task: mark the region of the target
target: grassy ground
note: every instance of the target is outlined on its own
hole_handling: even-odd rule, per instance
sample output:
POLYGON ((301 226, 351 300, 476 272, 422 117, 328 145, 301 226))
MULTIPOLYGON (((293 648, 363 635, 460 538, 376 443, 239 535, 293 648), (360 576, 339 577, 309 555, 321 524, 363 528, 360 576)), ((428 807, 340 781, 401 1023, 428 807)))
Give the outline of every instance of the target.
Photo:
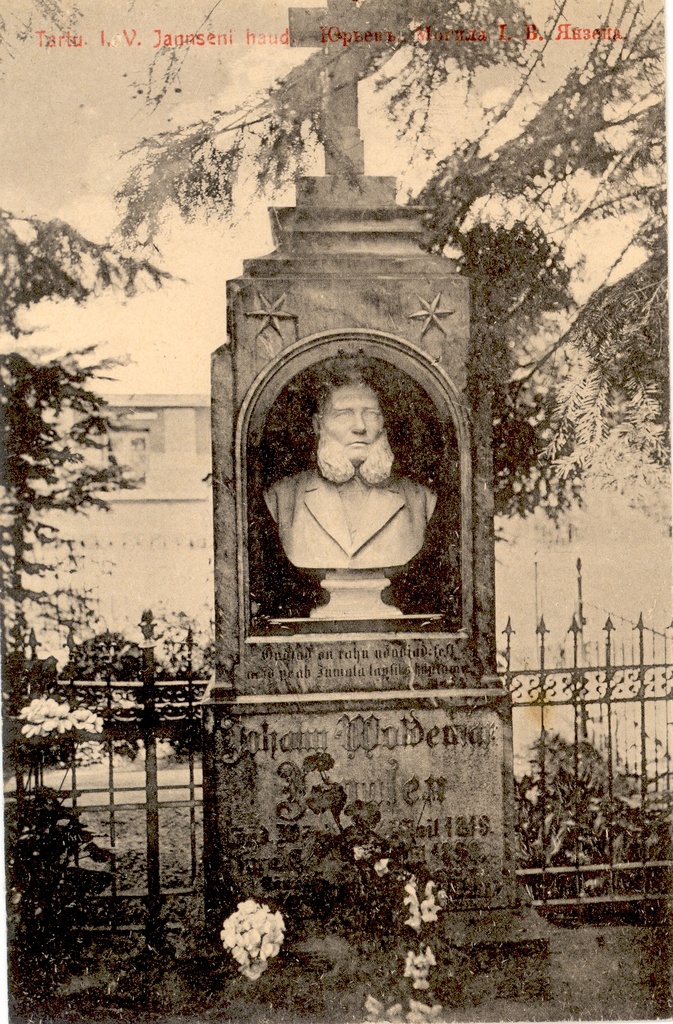
MULTIPOLYGON (((186 948, 148 959, 140 954, 141 942, 118 939, 108 943, 103 956, 99 945, 84 956, 81 970, 62 982, 45 1003, 26 1006, 11 1019, 27 1024, 139 1024, 150 1021, 159 1024, 303 1024, 310 1021, 337 1024, 364 1021, 364 997, 374 989, 382 968, 375 956, 355 962, 338 942, 326 955, 281 953, 257 982, 250 982, 234 972, 227 958, 205 958, 186 948)), ((475 1004, 462 1001, 459 978, 453 988, 453 1005, 445 1005, 441 1018, 445 1022, 494 1021, 620 1020, 670 1018, 673 1012, 670 934, 666 927, 605 927, 556 928, 552 930, 548 999, 506 999, 494 997, 485 983, 483 1000, 475 1004)))

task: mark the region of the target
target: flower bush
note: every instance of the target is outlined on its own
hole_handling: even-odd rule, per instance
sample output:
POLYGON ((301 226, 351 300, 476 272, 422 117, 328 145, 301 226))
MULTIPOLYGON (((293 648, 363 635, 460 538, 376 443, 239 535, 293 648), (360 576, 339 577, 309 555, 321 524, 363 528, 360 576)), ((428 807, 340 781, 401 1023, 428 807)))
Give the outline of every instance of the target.
MULTIPOLYGON (((285 765, 286 774, 282 776, 294 803, 288 800, 279 807, 300 817, 308 809, 321 819, 321 827, 307 830, 311 838, 304 845, 300 868, 289 888, 278 893, 293 941, 312 942, 317 931, 333 940, 342 935, 368 966, 363 973, 362 985, 374 984, 385 994, 386 1006, 370 993, 364 1005, 371 1019, 417 1021, 436 1019, 442 1008, 435 995, 451 994, 447 980, 454 977, 454 956, 438 923, 440 914, 450 901, 446 891, 430 878, 414 844, 413 835, 402 829, 389 838, 378 831, 382 811, 374 801, 348 800, 343 786, 328 777, 335 763, 327 752, 308 755, 300 765, 285 765), (437 967, 436 994, 431 988, 429 974, 437 967), (409 942, 411 927, 419 944, 409 942), (427 1003, 413 997, 422 991, 427 1003)), ((271 912, 249 899, 226 921, 221 936, 225 948, 231 951, 242 973, 248 978, 259 978, 267 963, 260 928, 251 919, 271 912)), ((287 824, 287 831, 301 841, 300 827, 287 824)), ((247 838, 244 833, 232 840, 240 852, 247 838)), ((258 849, 255 836, 251 848, 258 849)))
POLYGON ((240 972, 252 981, 259 978, 268 965, 269 958, 276 955, 279 951, 284 938, 285 926, 281 912, 272 913, 269 907, 251 899, 238 904, 238 909, 226 919, 220 936, 225 949, 229 950, 239 965, 240 972))
POLYGON ((423 1022, 438 1021, 443 1008, 441 1004, 434 1004, 430 1006, 413 999, 409 999, 409 1009, 405 1015, 401 1002, 393 1004, 386 1009, 385 1004, 370 995, 366 998, 365 1007, 369 1020, 390 1022, 392 1024, 405 1021, 409 1024, 425 1024, 423 1022))
POLYGON ((19 716, 24 722, 20 732, 27 738, 55 737, 74 731, 102 733, 103 728, 103 719, 93 711, 82 706, 72 709, 67 702, 60 703, 52 697, 39 697, 32 700, 29 705, 21 709, 19 716))
POLYGON ((405 886, 406 895, 403 901, 409 908, 409 916, 404 923, 419 931, 423 923, 433 923, 437 921, 439 911, 447 904, 447 893, 442 889, 438 890, 436 899, 434 892, 436 883, 430 879, 426 884, 424 898, 421 902, 418 897, 416 880, 413 876, 405 886))
MULTIPOLYGON (((258 980, 285 938, 293 945, 290 974, 308 958, 316 958, 312 969, 330 977, 325 985, 343 984, 347 976, 371 1021, 398 1021, 407 1024, 438 1020, 445 1004, 456 1005, 460 994, 461 954, 451 945, 450 928, 444 927, 443 914, 451 901, 449 871, 442 869, 434 879, 414 840, 414 830, 405 824, 387 836, 381 827, 381 809, 374 801, 348 800, 344 786, 329 779, 335 761, 327 752, 308 755, 300 764, 285 763, 279 773, 285 784, 283 838, 291 849, 278 851, 285 877, 270 893, 261 872, 255 895, 273 899, 282 912, 272 913, 268 907, 248 898, 224 923, 220 940, 246 978, 258 980), (309 811, 319 819, 317 828, 294 822, 309 811), (334 963, 334 969, 325 973, 325 962, 334 963)), ((240 858, 240 884, 247 896, 256 881, 256 865, 265 863, 267 837, 243 828, 232 831, 229 842, 240 858)), ((278 972, 275 981, 285 984, 278 972)))

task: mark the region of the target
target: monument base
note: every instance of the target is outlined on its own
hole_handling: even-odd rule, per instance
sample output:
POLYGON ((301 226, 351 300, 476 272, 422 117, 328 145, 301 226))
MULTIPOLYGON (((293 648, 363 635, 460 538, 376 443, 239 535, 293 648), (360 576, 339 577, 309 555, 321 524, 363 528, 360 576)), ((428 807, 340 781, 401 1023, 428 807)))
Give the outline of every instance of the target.
MULTIPOLYGON (((449 913, 444 916, 444 945, 433 950, 438 960, 430 975, 432 999, 441 1002, 446 1009, 473 1006, 497 1000, 541 1002, 550 998, 550 967, 549 950, 552 928, 529 907, 522 907, 469 913, 459 912, 449 913)), ((300 959, 305 971, 318 973, 329 984, 348 977, 354 965, 360 963, 359 972, 368 981, 371 991, 376 991, 380 945, 373 934, 369 950, 341 935, 314 933, 294 946, 292 955, 300 959)))
POLYGON ((549 944, 553 928, 529 906, 522 905, 515 908, 502 908, 454 912, 444 916, 444 936, 450 948, 455 951, 457 962, 462 964, 460 971, 461 1002, 475 1005, 487 999, 544 1000, 549 998, 550 984, 549 944))
POLYGON ((390 580, 379 573, 370 573, 361 571, 335 570, 327 573, 321 585, 329 595, 329 602, 312 610, 309 616, 313 619, 344 620, 374 620, 402 617, 402 612, 394 606, 386 604, 382 599, 382 593, 390 584, 390 580))

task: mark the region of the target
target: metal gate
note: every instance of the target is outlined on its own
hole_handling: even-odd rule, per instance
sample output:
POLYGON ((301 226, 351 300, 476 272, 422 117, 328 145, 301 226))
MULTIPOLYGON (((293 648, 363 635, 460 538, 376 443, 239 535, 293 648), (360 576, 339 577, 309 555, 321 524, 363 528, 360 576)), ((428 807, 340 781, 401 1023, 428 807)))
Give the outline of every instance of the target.
POLYGON ((75 854, 73 868, 86 885, 87 911, 78 924, 88 931, 145 931, 148 943, 158 940, 165 927, 175 927, 184 914, 186 900, 194 899, 197 889, 202 850, 201 707, 208 680, 196 678, 192 665, 193 636, 189 629, 184 639, 183 667, 172 680, 158 679, 154 654, 154 623, 151 613, 145 613, 141 626, 144 640, 137 646, 135 662, 140 678, 116 678, 115 660, 119 652, 109 646, 94 679, 70 679, 67 668, 53 692, 57 699, 92 709, 105 721, 101 737, 89 735, 66 747, 67 759, 56 765, 44 746, 31 747, 14 737, 15 785, 4 798, 19 801, 45 786, 59 794, 63 806, 74 811, 94 841, 75 854))

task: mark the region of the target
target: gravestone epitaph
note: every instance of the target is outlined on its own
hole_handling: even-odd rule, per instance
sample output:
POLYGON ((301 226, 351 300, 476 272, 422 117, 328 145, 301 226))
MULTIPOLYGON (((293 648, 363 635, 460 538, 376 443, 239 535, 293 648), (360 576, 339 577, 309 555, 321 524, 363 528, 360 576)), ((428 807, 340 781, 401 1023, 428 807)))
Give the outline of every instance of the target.
MULTIPOLYGON (((228 283, 228 338, 212 359, 217 670, 204 707, 205 873, 214 928, 241 898, 277 899, 313 869, 310 854, 315 833, 335 831, 334 814, 311 795, 334 783, 344 792, 343 823, 357 802, 377 809, 379 835, 409 844, 414 857, 450 885, 456 912, 513 907, 517 901, 513 859, 511 701, 495 675, 494 567, 489 391, 470 387, 469 283, 449 259, 421 251, 422 210, 396 204, 394 178, 365 176, 357 119, 357 85, 332 81, 326 99, 327 175, 298 179, 296 206, 271 210, 276 251, 245 263, 243 275, 228 283), (390 478, 362 490, 372 512, 341 523, 347 485, 326 479, 315 449, 335 404, 333 383, 344 366, 355 368, 355 392, 366 397, 395 457, 390 478), (357 557, 382 537, 406 513, 412 518, 421 495, 426 502, 419 550, 400 565, 387 565, 385 553, 363 568, 357 557), (295 557, 279 525, 284 514, 301 525, 302 544, 313 530, 340 556, 295 557), (352 163, 352 175, 331 174, 330 146, 339 147, 352 163), (359 592, 375 589, 378 612, 359 592)), ((316 12, 292 11, 291 38, 309 44, 316 12)))

